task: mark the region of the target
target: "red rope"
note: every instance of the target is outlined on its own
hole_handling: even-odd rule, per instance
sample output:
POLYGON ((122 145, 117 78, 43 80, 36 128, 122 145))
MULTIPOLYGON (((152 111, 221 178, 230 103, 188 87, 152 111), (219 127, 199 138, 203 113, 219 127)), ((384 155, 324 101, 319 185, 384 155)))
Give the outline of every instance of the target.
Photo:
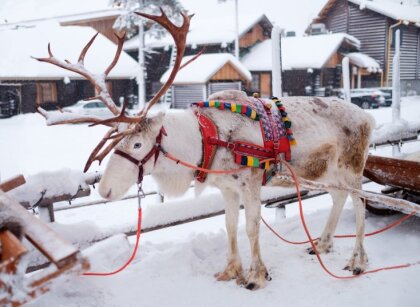
POLYGON ((138 210, 138 217, 137 230, 135 247, 131 256, 124 265, 123 265, 118 269, 111 272, 86 272, 81 275, 90 276, 109 276, 114 275, 124 270, 132 261, 135 257, 137 252, 141 234, 142 213, 142 209, 140 207, 138 210))
MULTIPOLYGON (((407 220, 416 214, 416 211, 414 211, 404 216, 403 217, 384 227, 375 231, 368 233, 367 233, 363 236, 367 237, 372 236, 377 234, 382 233, 392 228, 397 226, 403 222, 407 220)), ((270 229, 278 238, 287 243, 297 245, 306 244, 311 242, 309 240, 303 241, 292 241, 288 240, 283 237, 270 226, 264 219, 265 218, 261 218, 266 227, 270 229)), ((353 234, 345 234, 343 235, 335 235, 334 238, 353 238, 357 236, 353 234)), ((314 239, 316 240, 320 238, 319 237, 314 239)))
MULTIPOLYGON (((299 204, 299 210, 302 223, 305 232, 308 238, 310 244, 323 270, 329 275, 337 279, 352 279, 357 278, 363 275, 374 273, 385 270, 391 270, 410 267, 411 266, 420 264, 420 261, 414 263, 410 263, 399 265, 384 267, 366 271, 358 275, 346 276, 340 276, 336 275, 329 270, 325 265, 322 260, 318 252, 314 243, 314 239, 312 238, 306 223, 305 218, 303 212, 303 208, 301 196, 297 178, 295 173, 291 166, 287 162, 283 161, 283 162, 289 170, 293 178, 295 186, 297 193, 299 204)), ((269 229, 273 230, 270 226, 269 229)), ((277 233, 278 238, 279 237, 277 233)))
MULTIPOLYGON (((177 158, 166 152, 164 152, 165 157, 169 158, 171 160, 176 162, 176 163, 195 170, 202 171, 207 173, 220 174, 230 174, 240 172, 250 168, 247 166, 229 170, 223 170, 221 169, 215 170, 203 168, 197 166, 181 160, 177 158)), ((262 164, 269 161, 273 161, 275 159, 271 158, 260 161, 260 164, 262 164)))

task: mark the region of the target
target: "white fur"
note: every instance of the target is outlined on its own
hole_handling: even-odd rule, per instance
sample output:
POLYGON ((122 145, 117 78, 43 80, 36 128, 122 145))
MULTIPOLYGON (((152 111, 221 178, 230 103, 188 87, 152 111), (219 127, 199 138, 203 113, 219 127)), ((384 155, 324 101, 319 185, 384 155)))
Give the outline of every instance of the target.
MULTIPOLYGON (((282 99, 293 124, 293 131, 298 143, 292 150, 292 164, 301 177, 307 176, 309 164, 315 154, 320 160, 325 159, 326 169, 316 180, 326 183, 331 183, 360 188, 362 175, 360 170, 354 171, 349 163, 340 163, 344 155, 349 152, 347 132, 354 136, 362 124, 367 126, 369 136, 374 125, 373 119, 358 107, 336 99, 323 99, 304 97, 290 97, 282 99), (324 153, 317 151, 328 145, 328 157, 323 157, 324 153)), ((259 245, 260 201, 259 197, 260 193, 263 170, 250 168, 236 175, 223 175, 209 174, 204 184, 196 183, 197 189, 201 190, 208 185, 214 186, 220 189, 224 197, 226 210, 226 224, 228 235, 228 262, 225 270, 215 276, 219 280, 228 280, 236 278, 239 283, 244 283, 248 289, 257 289, 263 287, 268 276, 266 268, 261 258, 259 245), (241 261, 238 252, 236 237, 239 205, 244 204, 246 215, 246 230, 250 241, 252 260, 247 276, 243 276, 241 261)), ((126 139, 119 145, 119 149, 126 152, 139 160, 144 157, 153 145, 162 124, 168 135, 163 138, 162 147, 174 156, 195 165, 200 163, 202 155, 202 140, 194 110, 167 112, 166 116, 159 115, 150 119, 150 127, 141 132, 126 139), (133 150, 133 144, 137 142, 142 142, 141 150, 133 150)), ((220 140, 240 140, 263 145, 259 122, 253 121, 239 114, 208 108, 195 110, 204 113, 213 120, 218 129, 220 140)), ((145 171, 152 174, 164 195, 179 195, 184 193, 194 178, 194 171, 175 163, 161 155, 154 167, 152 161, 146 162, 145 171)), ((121 197, 137 178, 136 167, 124 159, 113 155, 102 178, 99 190, 102 196, 112 199, 121 197)), ((364 206, 358 198, 354 197, 357 221, 357 236, 355 249, 347 268, 356 273, 366 268, 367 258, 363 248, 364 221, 364 206)), ((325 229, 317 244, 319 252, 328 252, 332 246, 332 239, 347 194, 341 192, 331 191, 334 205, 325 229)), ((221 147, 217 150, 212 167, 214 169, 231 169, 239 167, 234 163, 233 156, 226 148, 221 147)), ((245 100, 244 92, 228 91, 218 93, 209 98, 216 99, 245 100)), ((367 147, 363 149, 359 158, 363 166, 367 156, 367 147)))

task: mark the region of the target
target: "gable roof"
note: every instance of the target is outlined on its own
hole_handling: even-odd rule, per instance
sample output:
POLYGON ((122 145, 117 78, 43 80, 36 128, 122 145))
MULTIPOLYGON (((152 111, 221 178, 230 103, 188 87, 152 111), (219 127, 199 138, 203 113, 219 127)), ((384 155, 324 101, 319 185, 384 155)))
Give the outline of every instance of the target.
MULTIPOLYGON (((187 45, 220 44, 233 42, 235 38, 234 22, 233 19, 227 21, 225 17, 218 17, 216 16, 211 18, 192 18, 190 28, 187 37, 187 45)), ((269 28, 271 32, 272 24, 264 14, 256 16, 247 16, 241 15, 239 22, 239 35, 240 37, 244 35, 257 24, 262 24, 265 28, 269 28)), ((167 34, 158 39, 146 33, 145 40, 145 45, 150 48, 156 48, 169 46, 174 44, 171 36, 167 34)), ((138 50, 139 40, 137 35, 124 43, 124 50, 138 50)))
MULTIPOLYGON (((6 80, 31 79, 60 79, 66 77, 74 79, 82 79, 80 75, 63 69, 47 63, 41 63, 31 58, 31 56, 38 57, 44 57, 48 55, 47 48, 49 42, 51 42, 51 48, 54 55, 61 59, 67 59, 74 63, 76 62, 79 55, 84 46, 96 33, 93 29, 86 27, 82 27, 70 26, 62 27, 55 21, 48 21, 27 27, 19 27, 12 29, 0 29, 0 41, 5 42, 0 49, 0 79, 6 80)), ((99 34, 86 56, 85 65, 88 70, 94 73, 102 73, 111 62, 114 56, 117 46, 103 36, 99 34)), ((136 76, 137 72, 137 63, 126 53, 122 51, 119 61, 109 75, 110 78, 131 78, 136 76)))
MULTIPOLYGON (((334 34, 321 35, 302 37, 290 37, 282 38, 281 44, 282 56, 282 66, 283 70, 302 69, 312 68, 319 69, 323 67, 328 61, 339 49, 341 45, 345 42, 353 46, 356 51, 360 48, 360 41, 350 35, 342 33, 336 33, 334 34)), ((267 40, 252 48, 250 52, 240 61, 251 71, 272 71, 272 45, 271 40, 267 40)))
MULTIPOLYGON (((389 0, 345 0, 360 6, 361 11, 363 9, 367 9, 396 20, 401 20, 410 22, 415 23, 420 23, 420 5, 401 4, 401 1, 389 0)), ((330 10, 333 6, 338 0, 328 0, 324 6, 319 13, 317 18, 314 19, 314 23, 318 22, 324 18, 328 15, 330 10)))
MULTIPOLYGON (((173 84, 206 83, 224 66, 227 64, 231 64, 244 79, 250 82, 252 78, 251 74, 245 66, 230 53, 215 53, 213 54, 203 54, 184 68, 178 72, 174 81, 173 84)), ((163 75, 160 80, 162 83, 166 82, 173 68, 169 68, 163 75)), ((187 56, 182 59, 182 63, 185 63, 194 56, 187 56)))

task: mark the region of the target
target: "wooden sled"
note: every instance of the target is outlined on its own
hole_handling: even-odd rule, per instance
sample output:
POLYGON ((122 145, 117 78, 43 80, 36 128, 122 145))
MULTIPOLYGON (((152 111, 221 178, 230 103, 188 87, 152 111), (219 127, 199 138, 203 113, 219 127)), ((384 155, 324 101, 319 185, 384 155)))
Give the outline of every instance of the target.
POLYGON ((89 269, 89 265, 88 261, 81 257, 79 250, 64 240, 45 224, 36 217, 23 208, 19 203, 4 192, 23 184, 25 182, 23 176, 21 176, 4 183, 0 184, 0 206, 1 213, 14 217, 21 222, 24 227, 23 232, 25 238, 51 262, 50 266, 40 272, 35 273, 29 277, 25 276, 24 257, 28 252, 26 248, 19 239, 14 236, 10 231, 6 230, 0 232, 0 241, 2 248, 0 258, 0 305, 15 306, 19 306, 47 292, 56 278, 70 275, 78 274, 89 269))
MULTIPOLYGON (((420 205, 420 162, 414 161, 391 158, 379 157, 380 156, 369 155, 364 171, 364 176, 377 183, 385 186, 381 193, 396 198, 407 200, 420 205)), ((382 208, 384 207, 374 201, 367 201, 367 209, 373 213, 378 214, 391 214, 395 212, 394 210, 387 210, 382 208)))

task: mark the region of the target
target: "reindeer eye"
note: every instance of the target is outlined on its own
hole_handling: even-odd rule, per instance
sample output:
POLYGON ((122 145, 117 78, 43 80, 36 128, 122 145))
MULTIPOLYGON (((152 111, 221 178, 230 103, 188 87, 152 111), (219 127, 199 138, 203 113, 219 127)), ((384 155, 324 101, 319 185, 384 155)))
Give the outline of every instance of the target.
POLYGON ((140 143, 135 143, 134 145, 134 149, 138 149, 141 148, 142 144, 140 143))

